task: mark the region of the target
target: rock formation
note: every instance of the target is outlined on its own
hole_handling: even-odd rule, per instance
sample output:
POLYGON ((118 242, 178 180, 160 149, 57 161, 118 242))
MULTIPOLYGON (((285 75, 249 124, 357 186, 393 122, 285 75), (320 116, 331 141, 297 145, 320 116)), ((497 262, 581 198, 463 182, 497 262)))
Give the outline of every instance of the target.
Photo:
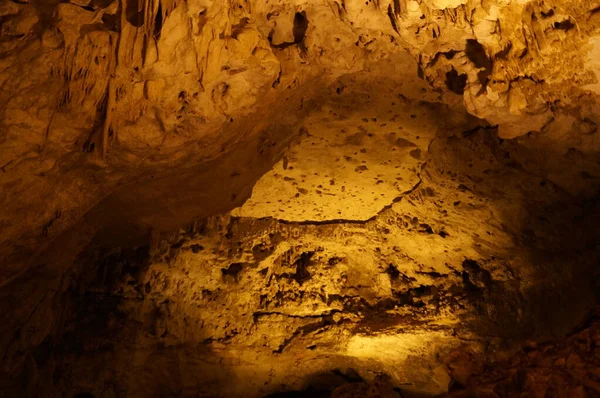
POLYGON ((371 397, 473 396, 600 397, 599 305, 600 173, 600 0, 0 0, 0 396, 97 397, 251 397, 284 396, 371 397))

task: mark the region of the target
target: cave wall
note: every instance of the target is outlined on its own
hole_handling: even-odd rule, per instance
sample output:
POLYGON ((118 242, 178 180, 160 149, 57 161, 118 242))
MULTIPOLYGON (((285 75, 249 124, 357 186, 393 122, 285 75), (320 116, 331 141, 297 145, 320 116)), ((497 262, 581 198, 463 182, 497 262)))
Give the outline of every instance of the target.
MULTIPOLYGON (((331 85, 333 96, 307 118, 305 126, 278 162, 260 178, 276 179, 277 192, 270 192, 271 207, 265 204, 261 183, 255 184, 249 200, 233 211, 199 220, 176 232, 155 237, 135 247, 116 246, 100 232, 81 241, 76 258, 65 259, 63 246, 36 273, 18 280, 24 308, 30 308, 32 290, 40 298, 19 331, 11 330, 4 364, 14 375, 3 382, 7 392, 44 391, 47 396, 73 396, 82 393, 104 396, 261 396, 302 390, 311 397, 320 389, 355 382, 374 383, 382 373, 402 394, 442 394, 467 386, 483 393, 504 385, 505 393, 548 391, 546 378, 523 382, 523 374, 539 375, 532 362, 549 360, 544 350, 525 360, 521 346, 559 338, 577 328, 597 304, 598 214, 595 179, 587 179, 586 189, 572 194, 577 184, 561 186, 540 160, 570 163, 568 174, 573 177, 598 159, 595 153, 554 152, 553 145, 535 136, 503 141, 495 128, 441 103, 408 98, 386 80, 359 72, 331 85), (345 169, 377 187, 392 181, 411 184, 390 197, 359 190, 337 190, 347 176, 345 169), (383 175, 377 167, 388 158, 370 155, 381 139, 390 144, 393 159, 406 159, 383 175), (340 205, 367 211, 366 216, 342 218, 327 209, 328 195, 334 195, 340 205), (523 368, 517 375, 510 372, 510 358, 522 358, 523 368), (365 98, 360 88, 376 87, 377 97, 365 98), (498 367, 498 380, 492 380, 484 370, 490 366, 498 367), (327 151, 318 150, 317 139, 331 139, 327 151), (318 135, 335 127, 340 139, 318 135), (48 293, 48 282, 57 277, 59 287, 48 293), (324 167, 329 160, 338 164, 334 170, 324 167), (334 148, 340 151, 338 163, 331 155, 334 148), (334 178, 335 186, 318 186, 334 178), (383 203, 380 207, 366 207, 364 203, 383 203), (306 218, 295 220, 300 208, 306 218), (305 154, 312 169, 299 157, 305 154), (33 290, 31 280, 43 285, 33 290), (252 203, 253 212, 243 212, 252 203)), ((590 382, 595 366, 584 361, 574 379, 557 379, 551 391, 593 393, 590 382)), ((229 182, 239 178, 234 169, 223 159, 229 182)), ((93 217, 79 228, 93 226, 93 217)))
POLYGON ((469 349, 487 358, 490 347, 507 332, 514 341, 565 334, 596 303, 594 277, 598 180, 598 1, 453 0, 295 1, 22 1, 0 1, 0 268, 2 385, 12 392, 48 390, 57 395, 92 390, 97 394, 147 394, 177 366, 198 368, 199 380, 175 379, 164 394, 197 394, 238 376, 240 383, 221 394, 259 394, 306 387, 306 378, 318 370, 328 371, 350 361, 369 379, 368 368, 388 373, 396 384, 411 382, 415 389, 438 394, 455 379, 445 358, 469 336, 469 349), (400 337, 418 336, 419 345, 401 352, 381 370, 368 349, 371 338, 396 346, 400 337), (243 358, 265 359, 253 382, 233 359, 237 351, 243 358), (208 231, 183 234, 178 229, 217 214, 208 231), (317 359, 288 381, 297 354, 317 359), (147 379, 131 380, 127 374, 131 354, 147 379), (218 317, 226 303, 236 309, 228 326, 218 317), (90 381, 98 371, 116 385, 109 388, 90 381), (421 365, 411 374, 403 362, 418 355, 421 365), (332 278, 343 278, 333 292, 320 292, 332 278), (86 323, 108 335, 85 335, 86 323), (320 339, 332 349, 306 349, 320 339), (123 259, 134 247, 143 259, 123 259), (100 371, 95 367, 112 361, 116 365, 100 371), (265 259, 252 250, 266 246, 265 259), (279 338, 262 344, 275 329, 279 338), (267 233, 281 234, 281 241, 273 242, 267 233), (205 365, 205 358, 220 358, 217 364, 205 365), (133 261, 139 275, 122 264, 133 261), (186 349, 190 363, 177 360, 186 349), (269 375, 279 360, 283 371, 269 375), (265 272, 278 283, 265 285, 265 272), (186 296, 200 285, 202 295, 186 296), (227 373, 218 363, 231 360, 227 373), (355 269, 349 281, 342 276, 355 269))
POLYGON ((91 251, 77 260, 63 300, 68 303, 64 330, 47 342, 56 358, 45 374, 32 379, 48 388, 44 377, 53 377, 50 392, 74 394, 83 391, 99 396, 198 396, 265 396, 270 393, 316 389, 319 377, 335 371, 345 374, 354 369, 362 379, 372 381, 379 373, 387 374, 406 397, 411 393, 438 395, 463 386, 475 386, 490 396, 512 396, 518 392, 565 394, 572 390, 594 395, 595 364, 585 364, 597 356, 580 351, 576 359, 564 345, 523 355, 519 348, 524 344, 529 353, 537 342, 562 337, 578 327, 597 303, 597 205, 575 201, 549 181, 513 165, 511 158, 521 145, 498 139, 494 130, 481 129, 474 132, 461 131, 432 143, 419 185, 367 221, 342 220, 297 222, 267 218, 221 216, 199 221, 153 248, 141 247, 136 250, 91 251), (553 362, 563 358, 577 369, 567 380, 553 362), (482 371, 490 363, 502 369, 496 379, 482 371), (544 371, 539 370, 534 363, 552 361, 544 371), (515 363, 523 366, 519 374, 510 373, 515 363))

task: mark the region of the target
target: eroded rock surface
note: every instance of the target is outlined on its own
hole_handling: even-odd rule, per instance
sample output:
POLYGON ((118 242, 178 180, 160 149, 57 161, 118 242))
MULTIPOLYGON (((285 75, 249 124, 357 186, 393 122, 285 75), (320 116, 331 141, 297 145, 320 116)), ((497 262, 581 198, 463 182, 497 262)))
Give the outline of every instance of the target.
MULTIPOLYGON (((45 358, 38 349, 34 355, 37 371, 25 377, 30 387, 38 383, 56 394, 90 392, 97 396, 152 396, 158 391, 165 396, 259 396, 286 391, 317 391, 319 376, 342 373, 342 380, 326 386, 346 383, 348 373, 370 382, 379 374, 387 375, 399 394, 440 394, 478 380, 486 365, 500 363, 526 340, 552 339, 567 333, 583 320, 596 301, 597 209, 583 201, 573 201, 569 194, 514 159, 530 152, 520 143, 498 140, 494 130, 486 128, 439 137, 431 144, 427 161, 419 174, 422 183, 368 220, 301 222, 227 215, 202 221, 155 246, 111 252, 89 250, 77 260, 61 298, 63 329, 44 340, 45 358)), ((560 386, 594 394, 585 378, 560 386)))
POLYGON ((375 0, 295 1, 125 0, 22 1, 0 0, 0 392, 6 396, 263 396, 293 391, 310 396, 419 396, 451 393, 460 396, 592 396, 599 395, 595 322, 578 325, 598 303, 598 193, 600 173, 598 112, 600 2, 596 0, 375 0))
MULTIPOLYGON (((284 103, 293 95, 308 100, 317 88, 344 74, 370 68, 370 62, 394 58, 408 50, 418 63, 419 76, 436 89, 447 103, 463 102, 469 112, 499 126, 501 137, 512 137, 540 130, 552 138, 561 137, 565 128, 577 131, 574 144, 588 147, 596 143, 597 108, 596 93, 597 1, 423 1, 409 0, 285 2, 158 1, 20 2, 4 0, 1 7, 2 29, 2 107, 2 229, 5 278, 11 279, 29 266, 18 259, 34 253, 44 242, 40 235, 53 238, 61 234, 106 195, 125 184, 178 167, 189 166, 214 157, 244 136, 256 135, 283 118, 283 125, 299 125, 297 109, 284 103), (267 118, 256 118, 266 111, 267 118)), ((381 70, 382 75, 405 74, 406 70, 381 70)))

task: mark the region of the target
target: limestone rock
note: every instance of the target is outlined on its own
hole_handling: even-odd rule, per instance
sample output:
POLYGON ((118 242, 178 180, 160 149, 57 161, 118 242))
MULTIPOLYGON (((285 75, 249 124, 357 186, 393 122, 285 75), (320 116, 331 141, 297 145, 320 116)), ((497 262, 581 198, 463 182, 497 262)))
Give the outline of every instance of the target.
POLYGON ((271 0, 128 0, 0 1, 0 396, 265 396, 289 392, 314 396, 401 396, 443 394, 489 396, 594 396, 599 394, 597 361, 598 239, 600 176, 600 0, 271 0))

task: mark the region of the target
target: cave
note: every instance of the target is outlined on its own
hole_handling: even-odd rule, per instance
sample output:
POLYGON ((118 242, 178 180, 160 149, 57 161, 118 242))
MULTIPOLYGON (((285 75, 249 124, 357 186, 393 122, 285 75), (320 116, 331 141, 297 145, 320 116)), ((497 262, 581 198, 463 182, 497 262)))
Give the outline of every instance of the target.
POLYGON ((550 397, 583 398, 600 396, 600 69, 600 0, 0 0, 0 397, 134 398, 167 397, 413 397, 550 397))

